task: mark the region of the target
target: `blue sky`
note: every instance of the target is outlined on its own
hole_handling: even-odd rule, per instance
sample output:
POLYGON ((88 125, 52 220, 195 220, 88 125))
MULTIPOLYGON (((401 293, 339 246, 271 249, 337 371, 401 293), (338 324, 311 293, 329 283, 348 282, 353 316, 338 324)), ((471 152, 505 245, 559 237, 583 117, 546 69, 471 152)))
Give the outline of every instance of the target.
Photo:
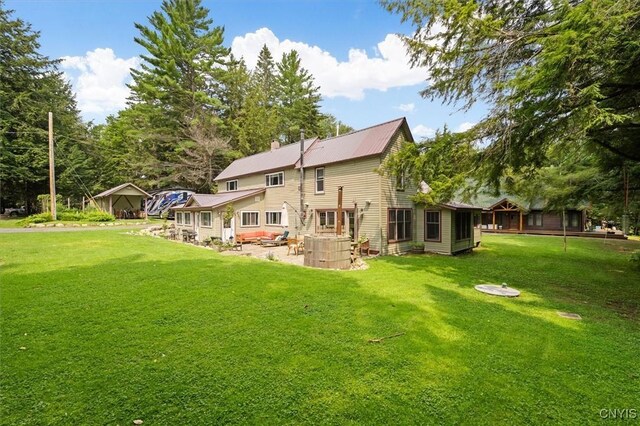
MULTIPOLYGON (((487 108, 479 106, 467 113, 457 112, 459 108, 419 98, 418 91, 425 87, 428 74, 424 69, 412 69, 408 66, 406 53, 396 34, 410 34, 412 29, 372 0, 206 0, 202 3, 210 10, 214 25, 225 26, 225 45, 231 48, 236 56, 243 56, 251 68, 259 50, 265 42, 278 60, 282 53, 295 48, 300 54, 303 64, 314 76, 323 96, 322 110, 357 129, 406 116, 416 139, 429 135, 446 124, 452 129, 463 129, 480 120, 487 108)), ((133 23, 146 23, 149 15, 160 8, 161 0, 5 0, 5 8, 16 10, 14 16, 31 23, 34 30, 40 31, 41 52, 52 58, 63 58, 62 69, 73 85, 83 118, 99 123, 123 107, 128 92, 125 85, 129 80, 129 68, 138 66, 143 49, 132 40, 138 35, 133 23)))

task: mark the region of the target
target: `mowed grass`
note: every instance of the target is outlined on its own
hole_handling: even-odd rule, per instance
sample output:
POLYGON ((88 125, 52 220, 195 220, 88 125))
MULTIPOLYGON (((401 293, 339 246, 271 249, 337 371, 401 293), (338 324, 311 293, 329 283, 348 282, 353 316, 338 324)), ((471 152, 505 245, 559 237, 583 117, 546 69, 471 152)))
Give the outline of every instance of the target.
POLYGON ((451 257, 437 255, 386 257, 371 260, 369 270, 340 272, 315 270, 242 257, 224 257, 210 250, 114 231, 0 235, 0 274, 2 311, 0 421, 4 424, 128 424, 142 418, 146 424, 363 424, 600 424, 600 409, 640 409, 640 273, 627 261, 628 253, 640 246, 639 242, 569 239, 569 251, 564 254, 560 237, 483 236, 483 246, 470 255, 451 257), (474 291, 474 284, 503 282, 522 291, 521 298, 504 300, 474 291), (574 321, 558 317, 557 311, 579 313, 584 320, 574 321), (368 339, 405 333, 373 344, 368 339))

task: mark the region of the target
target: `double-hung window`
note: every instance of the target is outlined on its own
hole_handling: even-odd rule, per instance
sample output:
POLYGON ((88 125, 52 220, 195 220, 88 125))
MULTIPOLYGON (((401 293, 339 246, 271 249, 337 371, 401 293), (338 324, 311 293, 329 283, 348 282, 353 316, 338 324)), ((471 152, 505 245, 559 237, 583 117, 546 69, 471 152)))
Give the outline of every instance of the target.
POLYGON ((210 212, 201 212, 201 223, 203 227, 211 227, 212 225, 212 213, 210 212))
POLYGON ((334 229, 336 225, 336 211, 319 211, 318 214, 319 221, 319 225, 321 230, 334 229))
POLYGON ((241 212, 241 226, 244 227, 255 227, 259 226, 259 212, 255 211, 245 211, 241 212))
POLYGON ((176 218, 176 224, 180 225, 183 224, 183 213, 181 212, 177 212, 175 216, 176 218))
POLYGON ((227 191, 236 191, 238 188, 238 180, 232 180, 226 182, 226 187, 227 191))
POLYGON ((425 213, 425 241, 434 241, 438 242, 441 241, 441 211, 434 211, 426 210, 425 213))
POLYGON ((388 214, 388 241, 393 242, 406 241, 412 238, 412 209, 389 209, 388 214))
POLYGON ((324 173, 325 169, 323 168, 316 168, 315 171, 315 192, 316 194, 320 194, 324 193, 324 173))
POLYGON ((185 212, 184 215, 184 225, 191 225, 191 213, 189 212, 185 212))
POLYGON ((266 214, 266 225, 281 225, 282 212, 278 211, 267 211, 266 214))
POLYGON ((265 176, 265 184, 267 187, 282 186, 284 185, 284 172, 279 172, 275 173, 267 174, 265 176))

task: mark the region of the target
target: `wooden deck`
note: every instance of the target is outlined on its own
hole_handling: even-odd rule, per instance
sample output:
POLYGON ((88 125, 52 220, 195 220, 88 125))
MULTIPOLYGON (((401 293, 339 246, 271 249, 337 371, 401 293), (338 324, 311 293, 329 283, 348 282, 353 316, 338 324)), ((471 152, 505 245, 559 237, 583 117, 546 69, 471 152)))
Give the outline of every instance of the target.
MULTIPOLYGON (((563 231, 547 230, 525 230, 521 231, 517 230, 504 230, 484 229, 480 229, 484 233, 509 234, 545 235, 556 236, 563 236, 563 231)), ((627 237, 621 234, 608 233, 602 232, 590 232, 568 231, 566 233, 567 236, 576 237, 599 238, 616 239, 627 239, 627 237)))

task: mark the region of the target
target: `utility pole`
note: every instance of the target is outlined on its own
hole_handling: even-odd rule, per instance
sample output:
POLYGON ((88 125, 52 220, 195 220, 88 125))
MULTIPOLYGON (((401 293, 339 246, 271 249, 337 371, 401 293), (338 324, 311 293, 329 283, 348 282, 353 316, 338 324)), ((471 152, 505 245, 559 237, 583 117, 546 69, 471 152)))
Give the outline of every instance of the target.
POLYGON ((53 140, 53 116, 52 112, 48 112, 49 136, 49 168, 50 190, 50 198, 51 214, 54 221, 57 220, 56 203, 55 175, 54 143, 53 140))
POLYGON ((304 224, 305 204, 304 179, 304 149, 305 151, 304 142, 304 130, 301 129, 300 138, 300 164, 299 187, 299 199, 300 209, 299 213, 300 227, 300 231, 302 232, 304 224))

